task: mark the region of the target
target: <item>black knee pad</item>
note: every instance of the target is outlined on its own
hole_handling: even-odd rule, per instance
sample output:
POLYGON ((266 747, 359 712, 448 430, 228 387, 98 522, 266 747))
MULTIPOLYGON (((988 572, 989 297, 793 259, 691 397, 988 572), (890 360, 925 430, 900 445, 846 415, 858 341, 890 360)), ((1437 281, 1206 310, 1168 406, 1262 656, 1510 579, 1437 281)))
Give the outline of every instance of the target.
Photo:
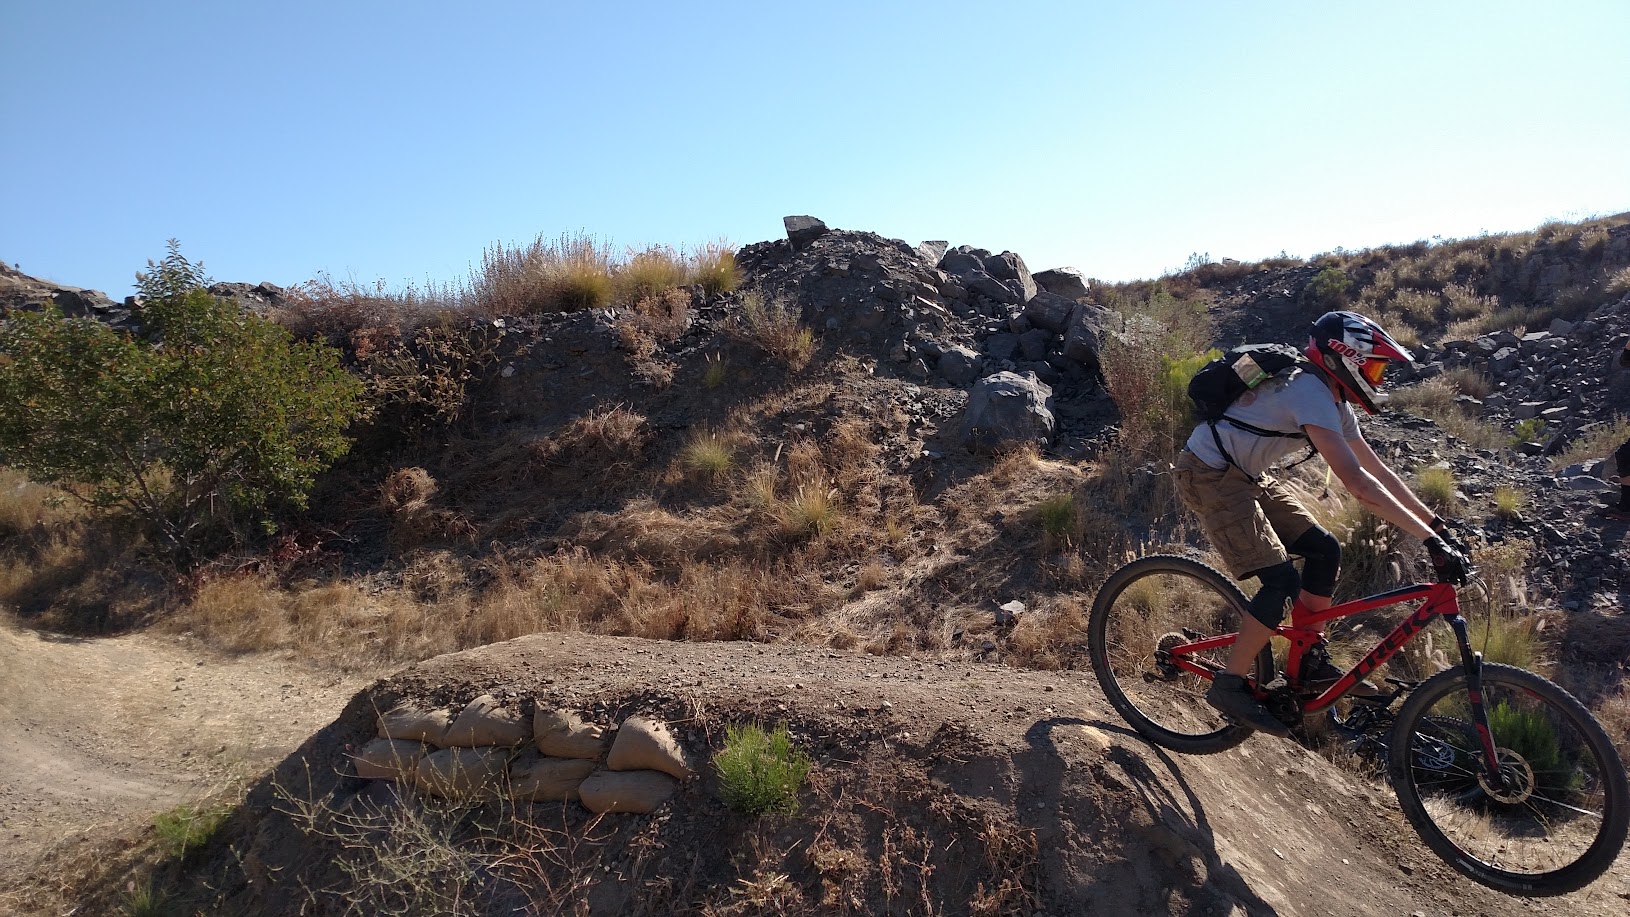
POLYGON ((1301 591, 1301 576, 1291 562, 1287 561, 1253 573, 1261 582, 1261 586, 1248 608, 1251 615, 1269 628, 1276 627, 1284 618, 1294 599, 1301 591))
POLYGON ((1339 540, 1327 530, 1316 526, 1302 535, 1288 547, 1288 552, 1305 558, 1301 583, 1302 589, 1322 597, 1332 597, 1339 571, 1342 549, 1339 540))

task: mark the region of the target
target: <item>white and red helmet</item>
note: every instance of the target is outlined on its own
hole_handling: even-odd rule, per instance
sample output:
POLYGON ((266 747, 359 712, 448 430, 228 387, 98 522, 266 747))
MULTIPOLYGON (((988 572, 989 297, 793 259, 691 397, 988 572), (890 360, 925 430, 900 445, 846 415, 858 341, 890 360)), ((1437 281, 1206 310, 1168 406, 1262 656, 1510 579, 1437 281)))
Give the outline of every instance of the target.
POLYGON ((1376 391, 1387 367, 1394 359, 1413 363, 1412 355, 1372 320, 1351 311, 1334 311, 1325 314, 1313 323, 1310 340, 1305 351, 1310 360, 1326 372, 1348 400, 1360 404, 1368 414, 1375 414, 1386 397, 1376 391))

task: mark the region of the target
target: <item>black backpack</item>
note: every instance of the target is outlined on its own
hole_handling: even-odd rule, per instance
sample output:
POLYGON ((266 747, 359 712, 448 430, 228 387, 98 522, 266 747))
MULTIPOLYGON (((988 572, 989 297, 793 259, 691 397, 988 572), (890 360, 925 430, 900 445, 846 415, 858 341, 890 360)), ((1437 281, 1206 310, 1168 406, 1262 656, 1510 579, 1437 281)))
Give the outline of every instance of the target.
POLYGON ((1302 432, 1287 433, 1266 429, 1226 416, 1227 409, 1242 395, 1271 378, 1312 364, 1299 349, 1284 344, 1260 344, 1235 347, 1203 366, 1190 381, 1187 391, 1193 403, 1197 419, 1208 424, 1219 451, 1230 464, 1239 467, 1223 445, 1216 429, 1217 422, 1225 420, 1235 427, 1260 436, 1306 438, 1302 432))

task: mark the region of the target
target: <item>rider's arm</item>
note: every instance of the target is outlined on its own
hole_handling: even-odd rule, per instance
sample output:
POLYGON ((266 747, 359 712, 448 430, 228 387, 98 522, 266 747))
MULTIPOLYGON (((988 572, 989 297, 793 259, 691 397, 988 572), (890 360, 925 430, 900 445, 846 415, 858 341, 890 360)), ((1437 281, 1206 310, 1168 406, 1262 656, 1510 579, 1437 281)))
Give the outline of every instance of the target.
POLYGON ((1429 523, 1432 515, 1362 439, 1349 442, 1340 433, 1316 425, 1307 425, 1303 427, 1310 441, 1346 488, 1358 501, 1377 515, 1422 540, 1434 536, 1429 523), (1406 495, 1407 503, 1400 499, 1399 493, 1406 495))
POLYGON ((1361 466, 1379 481, 1397 501, 1412 513, 1430 524, 1435 515, 1434 511, 1424 503, 1376 453, 1365 439, 1348 441, 1361 466))

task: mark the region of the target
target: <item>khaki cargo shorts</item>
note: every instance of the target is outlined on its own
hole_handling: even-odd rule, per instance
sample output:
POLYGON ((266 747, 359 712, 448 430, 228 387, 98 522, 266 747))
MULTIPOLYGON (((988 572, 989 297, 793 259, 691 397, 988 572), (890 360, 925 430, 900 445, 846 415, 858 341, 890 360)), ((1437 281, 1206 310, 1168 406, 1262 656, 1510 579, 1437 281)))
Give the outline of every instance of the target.
POLYGON ((1221 470, 1208 466, 1185 448, 1174 465, 1174 482, 1180 500, 1197 515, 1205 534, 1234 578, 1240 579, 1290 559, 1284 545, 1291 544, 1318 524, 1284 484, 1264 474, 1256 484, 1232 464, 1221 470))

